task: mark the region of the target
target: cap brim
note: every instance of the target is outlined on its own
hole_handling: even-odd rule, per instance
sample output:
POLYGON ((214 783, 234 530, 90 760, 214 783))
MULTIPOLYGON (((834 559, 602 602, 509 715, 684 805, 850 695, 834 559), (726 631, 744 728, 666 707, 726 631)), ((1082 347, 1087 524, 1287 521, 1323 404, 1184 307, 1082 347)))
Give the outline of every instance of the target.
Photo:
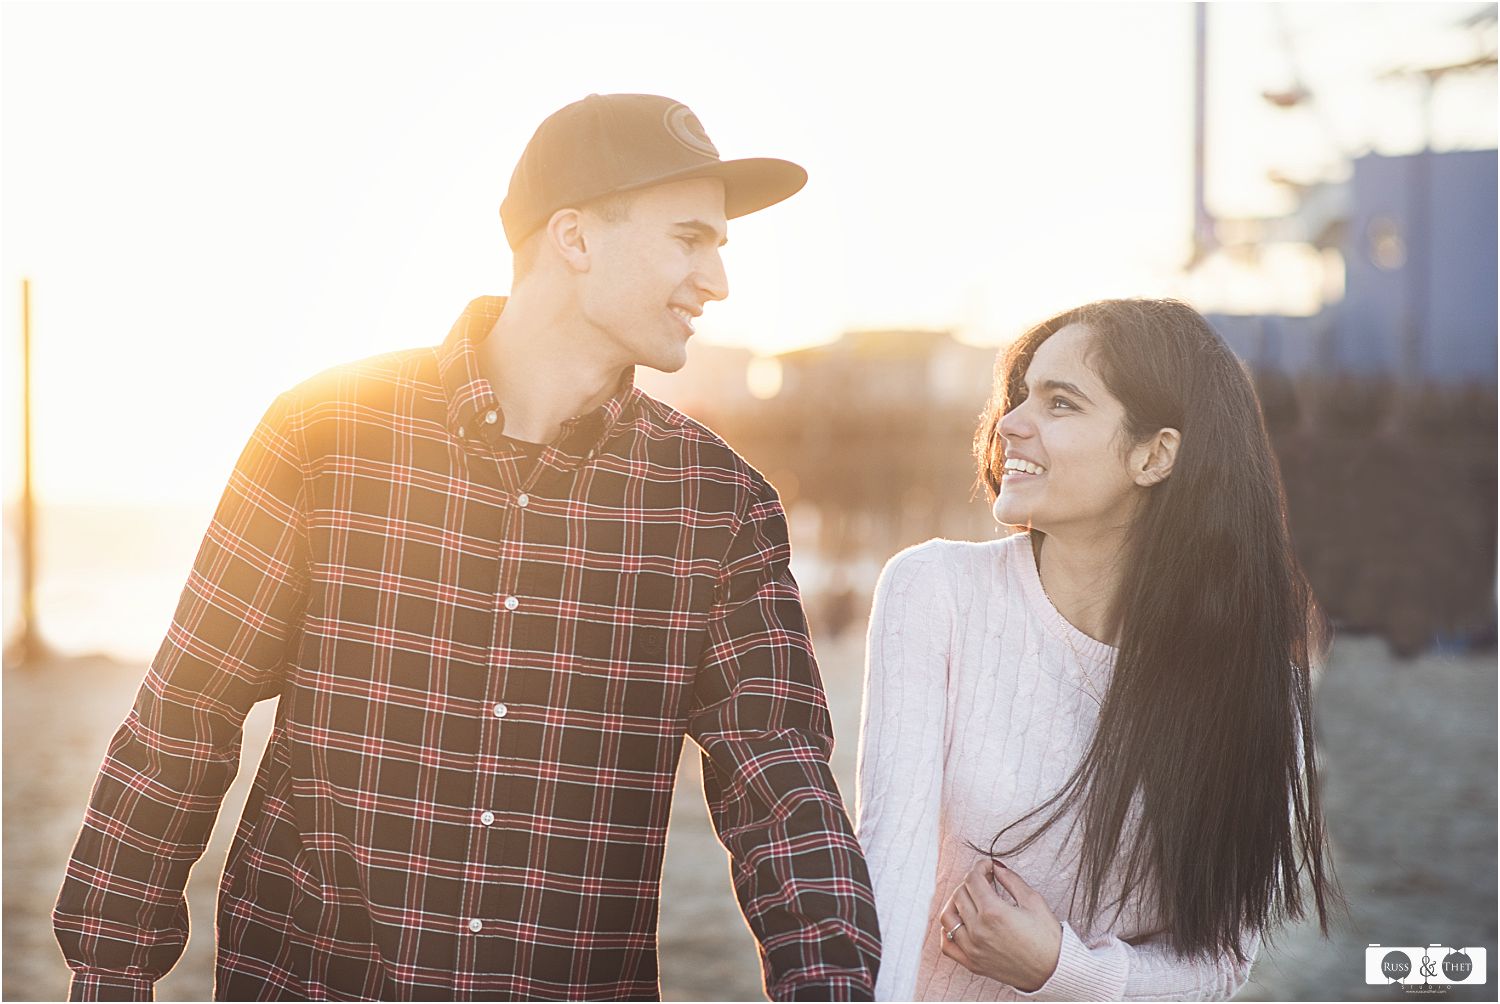
POLYGON ((635 189, 703 177, 719 178, 725 184, 725 214, 728 219, 738 218, 778 203, 797 193, 807 182, 807 171, 795 163, 773 158, 749 158, 727 161, 718 161, 672 173, 629 187, 635 189))

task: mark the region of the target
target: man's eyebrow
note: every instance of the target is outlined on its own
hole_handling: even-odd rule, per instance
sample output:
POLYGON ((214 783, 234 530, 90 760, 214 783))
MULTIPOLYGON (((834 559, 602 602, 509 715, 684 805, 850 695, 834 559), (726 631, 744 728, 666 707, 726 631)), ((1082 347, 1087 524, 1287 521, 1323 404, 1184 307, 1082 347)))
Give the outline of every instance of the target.
POLYGON ((675 222, 674 226, 694 232, 704 239, 717 240, 718 246, 722 247, 728 244, 728 238, 715 227, 699 219, 675 222))
MULTIPOLYGON (((1093 404, 1092 400, 1074 384, 1070 382, 1054 380, 1044 380, 1040 387, 1040 392, 1044 393, 1053 392, 1063 392, 1077 397, 1089 404, 1093 404)), ((1021 388, 1028 393, 1026 382, 1022 381, 1021 388)))

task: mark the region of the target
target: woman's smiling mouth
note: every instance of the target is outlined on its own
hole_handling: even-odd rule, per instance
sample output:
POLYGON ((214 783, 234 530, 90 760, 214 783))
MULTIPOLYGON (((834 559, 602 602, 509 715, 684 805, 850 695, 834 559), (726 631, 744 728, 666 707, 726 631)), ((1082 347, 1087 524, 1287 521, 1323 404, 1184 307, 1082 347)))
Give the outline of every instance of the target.
POLYGON ((1018 458, 1007 458, 1004 463, 1004 472, 1003 479, 1009 479, 1013 477, 1026 478, 1038 476, 1045 474, 1047 469, 1037 464, 1018 458))

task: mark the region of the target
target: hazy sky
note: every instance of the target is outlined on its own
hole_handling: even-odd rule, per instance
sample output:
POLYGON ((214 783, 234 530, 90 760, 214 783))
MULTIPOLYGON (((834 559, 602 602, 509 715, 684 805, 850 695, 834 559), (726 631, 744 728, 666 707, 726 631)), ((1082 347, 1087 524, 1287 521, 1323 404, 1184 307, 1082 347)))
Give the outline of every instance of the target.
MULTIPOLYGON (((1298 264, 1256 277, 1182 278, 1191 227, 1192 10, 1188 5, 870 4, 47 4, 6 4, 3 13, 3 283, 7 498, 17 489, 19 278, 32 277, 40 492, 50 500, 141 501, 215 497, 254 422, 277 392, 334 363, 440 340, 469 297, 507 291, 510 260, 496 212, 517 155, 542 117, 589 92, 640 91, 668 94, 692 106, 724 156, 785 156, 809 168, 809 186, 790 202, 731 224, 729 301, 709 306, 697 337, 770 353, 832 338, 854 326, 949 328, 971 342, 1000 343, 1043 314, 1104 295, 1185 295, 1204 307, 1308 309, 1308 280, 1298 264)), ((1267 170, 1310 178, 1338 171, 1350 152, 1409 152, 1421 143, 1417 88, 1374 78, 1386 68, 1471 56, 1469 35, 1446 28, 1480 4, 1213 5, 1210 12, 1209 200, 1223 214, 1279 213, 1292 203, 1267 170), (1276 111, 1258 93, 1290 86, 1297 72, 1316 95, 1315 111, 1276 111)), ((1437 146, 1495 144, 1494 76, 1444 84, 1432 107, 1437 146)))

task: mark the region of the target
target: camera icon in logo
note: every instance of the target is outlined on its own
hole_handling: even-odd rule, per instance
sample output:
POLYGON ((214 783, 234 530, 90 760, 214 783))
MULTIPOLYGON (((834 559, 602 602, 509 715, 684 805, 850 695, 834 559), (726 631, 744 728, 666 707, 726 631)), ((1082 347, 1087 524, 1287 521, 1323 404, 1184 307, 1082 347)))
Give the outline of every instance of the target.
POLYGON ((1426 946, 1384 946, 1374 944, 1367 946, 1365 969, 1367 984, 1399 984, 1405 986, 1473 984, 1486 983, 1486 950, 1482 948, 1453 948, 1435 944, 1426 946))

